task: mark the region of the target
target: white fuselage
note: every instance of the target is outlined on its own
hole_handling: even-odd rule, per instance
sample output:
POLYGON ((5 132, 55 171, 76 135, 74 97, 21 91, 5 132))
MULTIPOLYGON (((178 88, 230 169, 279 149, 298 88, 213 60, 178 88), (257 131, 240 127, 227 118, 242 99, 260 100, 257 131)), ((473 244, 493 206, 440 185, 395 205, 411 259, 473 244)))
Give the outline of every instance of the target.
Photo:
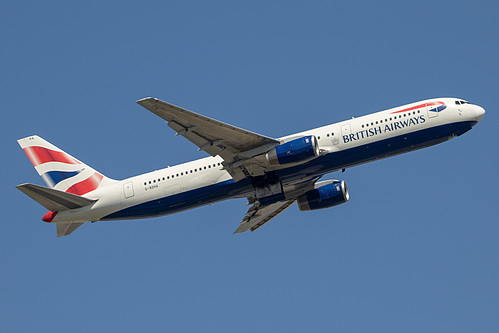
MULTIPOLYGON (((306 179, 319 178, 327 173, 379 159, 440 143, 465 132, 480 120, 484 112, 481 107, 465 103, 461 104, 461 100, 453 98, 442 98, 422 101, 290 135, 279 139, 284 142, 308 135, 316 135, 322 155, 311 161, 286 168, 274 169, 284 187, 290 186, 306 179)), ((231 198, 251 197, 255 190, 249 178, 236 183, 222 165, 223 159, 217 156, 205 158, 136 176, 101 187, 83 196, 98 201, 93 205, 77 209, 59 212, 52 222, 77 222, 142 218, 169 214, 231 198)))

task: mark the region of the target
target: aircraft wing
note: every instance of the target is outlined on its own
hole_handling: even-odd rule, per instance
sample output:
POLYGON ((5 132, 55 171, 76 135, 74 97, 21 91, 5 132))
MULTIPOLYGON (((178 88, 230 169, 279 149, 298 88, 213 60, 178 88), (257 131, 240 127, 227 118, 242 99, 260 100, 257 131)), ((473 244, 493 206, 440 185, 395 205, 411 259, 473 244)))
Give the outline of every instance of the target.
POLYGON ((268 205, 261 207, 258 201, 250 207, 248 211, 245 215, 239 226, 234 233, 239 233, 244 232, 250 230, 253 232, 272 219, 289 207, 296 201, 294 200, 290 200, 280 201, 273 204, 268 205))
POLYGON ((175 130, 177 135, 181 135, 196 145, 199 151, 202 150, 213 156, 220 155, 224 160, 224 167, 236 181, 247 177, 248 175, 263 174, 264 166, 256 160, 250 161, 254 156, 263 154, 280 144, 280 142, 272 138, 258 134, 221 122, 165 102, 155 98, 148 97, 137 101, 137 103, 162 118, 168 122, 168 126, 175 130))
POLYGON ((301 195, 315 188, 316 184, 323 185, 336 182, 335 180, 329 180, 318 183, 315 182, 321 177, 316 177, 295 185, 292 190, 290 187, 285 200, 279 201, 269 205, 262 206, 259 200, 253 197, 248 197, 248 201, 253 204, 248 210, 239 226, 234 233, 241 233, 250 230, 253 232, 291 206, 299 197, 301 195))

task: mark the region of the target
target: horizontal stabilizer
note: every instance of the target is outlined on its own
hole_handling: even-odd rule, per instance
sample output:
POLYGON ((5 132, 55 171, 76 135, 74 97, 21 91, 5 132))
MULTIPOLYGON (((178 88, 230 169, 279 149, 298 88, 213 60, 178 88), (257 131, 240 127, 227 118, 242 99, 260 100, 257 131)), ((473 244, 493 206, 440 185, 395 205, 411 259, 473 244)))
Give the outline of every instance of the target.
POLYGON ((79 227, 85 223, 83 222, 81 223, 57 223, 57 237, 59 237, 66 236, 70 234, 74 231, 79 227))
POLYGON ((98 200, 93 200, 73 194, 54 189, 48 188, 41 186, 28 183, 16 186, 22 192, 52 212, 61 211, 79 208, 90 205, 98 200))

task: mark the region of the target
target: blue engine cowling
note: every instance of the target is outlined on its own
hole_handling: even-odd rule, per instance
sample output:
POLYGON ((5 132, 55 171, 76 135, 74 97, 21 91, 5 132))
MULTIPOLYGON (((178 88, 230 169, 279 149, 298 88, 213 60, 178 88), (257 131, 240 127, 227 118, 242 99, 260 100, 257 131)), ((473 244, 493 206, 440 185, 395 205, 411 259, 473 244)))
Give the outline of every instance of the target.
POLYGON ((349 200, 349 193, 345 181, 336 182, 321 186, 313 190, 309 191, 297 198, 300 211, 306 211, 319 209, 332 207, 346 202, 349 200))
POLYGON ((303 163, 313 159, 319 156, 319 146, 316 137, 312 135, 303 137, 281 144, 266 154, 266 158, 270 165, 285 165, 290 164, 303 163))

